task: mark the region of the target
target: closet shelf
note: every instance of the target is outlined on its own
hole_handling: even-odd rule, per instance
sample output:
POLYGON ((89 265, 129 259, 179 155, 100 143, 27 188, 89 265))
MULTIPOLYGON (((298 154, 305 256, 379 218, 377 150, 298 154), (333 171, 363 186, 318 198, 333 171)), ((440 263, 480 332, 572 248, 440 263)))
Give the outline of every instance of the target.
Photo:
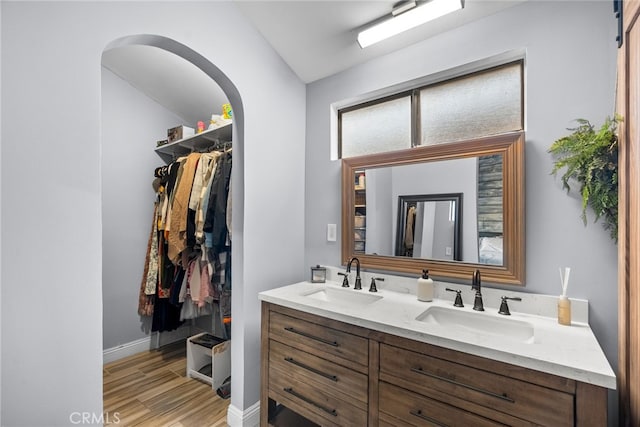
POLYGON ((231 141, 232 133, 232 123, 213 129, 204 131, 198 134, 167 144, 160 146, 155 149, 156 153, 165 161, 169 161, 176 157, 187 154, 194 151, 203 151, 219 142, 231 141))

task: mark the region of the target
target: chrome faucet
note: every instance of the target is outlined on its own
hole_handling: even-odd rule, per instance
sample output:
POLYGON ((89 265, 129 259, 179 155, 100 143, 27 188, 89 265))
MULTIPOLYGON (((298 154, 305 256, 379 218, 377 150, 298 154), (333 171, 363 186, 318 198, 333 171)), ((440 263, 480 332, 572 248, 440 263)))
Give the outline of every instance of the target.
POLYGON ((354 257, 349 260, 349 261, 347 265, 346 272, 350 274, 351 268, 351 266, 354 261, 356 262, 356 277, 355 281, 354 290, 361 290, 362 288, 361 284, 360 269, 360 262, 358 258, 354 257))
POLYGON ((481 291, 481 278, 480 271, 476 270, 473 275, 472 280, 472 290, 476 290, 474 302, 473 310, 480 311, 484 311, 483 302, 481 291))

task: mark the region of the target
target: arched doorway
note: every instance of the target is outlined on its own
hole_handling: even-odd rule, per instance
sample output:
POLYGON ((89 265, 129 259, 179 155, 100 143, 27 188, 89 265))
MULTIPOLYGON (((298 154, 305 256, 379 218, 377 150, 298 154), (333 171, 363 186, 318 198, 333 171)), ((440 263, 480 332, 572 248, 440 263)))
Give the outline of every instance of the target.
MULTIPOLYGON (((120 38, 112 42, 105 48, 104 52, 132 46, 142 46, 160 49, 185 60, 204 73, 221 88, 233 108, 234 121, 233 126, 233 163, 233 192, 232 196, 234 200, 241 201, 243 193, 243 131, 244 117, 242 103, 237 89, 224 73, 210 61, 187 46, 165 37, 153 35, 137 35, 120 38)), ((106 206, 105 201, 109 196, 109 192, 105 188, 107 169, 104 162, 110 162, 105 157, 106 149, 104 149, 105 133, 109 131, 103 116, 103 254, 104 261, 105 245, 115 244, 109 240, 119 240, 125 248, 128 243, 127 238, 131 233, 119 233, 109 225, 105 213, 112 206, 106 206)), ((104 280, 106 270, 120 270, 120 265, 103 261, 103 296, 104 318, 118 316, 118 311, 111 308, 117 306, 122 295, 116 292, 107 296, 104 289, 113 283, 117 286, 131 286, 131 281, 126 279, 104 280)), ((233 249, 234 253, 242 244, 242 232, 234 232, 242 229, 242 203, 234 203, 232 235, 235 234, 233 249)), ((147 337, 133 340, 130 351, 152 347, 158 343, 149 338, 149 325, 143 322, 138 333, 138 337, 142 333, 147 337)), ((233 275, 235 280, 236 271, 242 271, 242 257, 234 257, 233 275)), ((133 251, 134 262, 142 263, 142 258, 138 258, 141 251, 137 248, 127 248, 133 251)), ((144 148, 154 159, 158 160, 153 152, 155 145, 148 142, 144 148)), ((105 348, 122 345, 129 346, 131 340, 125 337, 122 341, 111 344, 105 348)), ((150 179, 141 178, 145 185, 149 187, 150 179)), ((150 216, 146 216, 140 220, 149 224, 150 216)), ((137 281, 139 282, 140 272, 137 272, 137 281)), ((140 201, 142 205, 146 206, 146 201, 140 201)))

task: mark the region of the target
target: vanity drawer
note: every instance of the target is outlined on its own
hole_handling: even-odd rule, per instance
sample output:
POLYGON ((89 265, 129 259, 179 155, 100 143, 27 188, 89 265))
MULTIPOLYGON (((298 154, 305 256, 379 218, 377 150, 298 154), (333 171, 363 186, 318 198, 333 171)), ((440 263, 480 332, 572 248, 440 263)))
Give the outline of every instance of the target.
POLYGON ((307 352, 312 353, 329 360, 333 360, 347 367, 352 367, 355 363, 364 367, 368 366, 368 339, 300 319, 288 316, 277 312, 270 311, 269 333, 271 338, 282 342, 307 352))
POLYGON ((328 425, 335 426, 366 426, 368 416, 366 404, 351 400, 347 396, 337 397, 326 392, 326 387, 303 379, 294 378, 289 372, 281 371, 270 365, 269 372, 269 397, 300 414, 311 421, 324 426, 328 425))
POLYGON ((379 385, 379 407, 381 424, 393 425, 424 426, 472 426, 476 427, 491 426, 502 426, 503 424, 492 421, 488 419, 438 401, 383 382, 379 385))
POLYGON ((337 392, 344 393, 347 399, 356 399, 366 404, 368 400, 368 376, 337 364, 332 361, 326 360, 270 339, 269 358, 269 365, 301 381, 311 383, 330 393, 337 392))
POLYGON ((380 380, 391 382, 425 395, 440 396, 452 395, 458 397, 461 402, 469 402, 537 424, 552 426, 572 426, 574 418, 574 395, 527 382, 507 377, 496 373, 474 368, 434 357, 381 343, 380 350, 380 380))

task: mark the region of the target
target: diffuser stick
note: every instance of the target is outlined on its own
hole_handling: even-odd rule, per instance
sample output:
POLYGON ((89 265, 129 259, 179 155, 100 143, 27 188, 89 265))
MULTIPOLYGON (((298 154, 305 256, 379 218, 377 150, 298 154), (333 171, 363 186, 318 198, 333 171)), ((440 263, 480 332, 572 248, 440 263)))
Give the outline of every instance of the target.
POLYGON ((562 296, 566 296, 567 295, 567 291, 569 280, 571 269, 570 267, 565 267, 564 271, 564 275, 562 269, 563 268, 559 268, 560 277, 561 281, 562 292, 562 296))

